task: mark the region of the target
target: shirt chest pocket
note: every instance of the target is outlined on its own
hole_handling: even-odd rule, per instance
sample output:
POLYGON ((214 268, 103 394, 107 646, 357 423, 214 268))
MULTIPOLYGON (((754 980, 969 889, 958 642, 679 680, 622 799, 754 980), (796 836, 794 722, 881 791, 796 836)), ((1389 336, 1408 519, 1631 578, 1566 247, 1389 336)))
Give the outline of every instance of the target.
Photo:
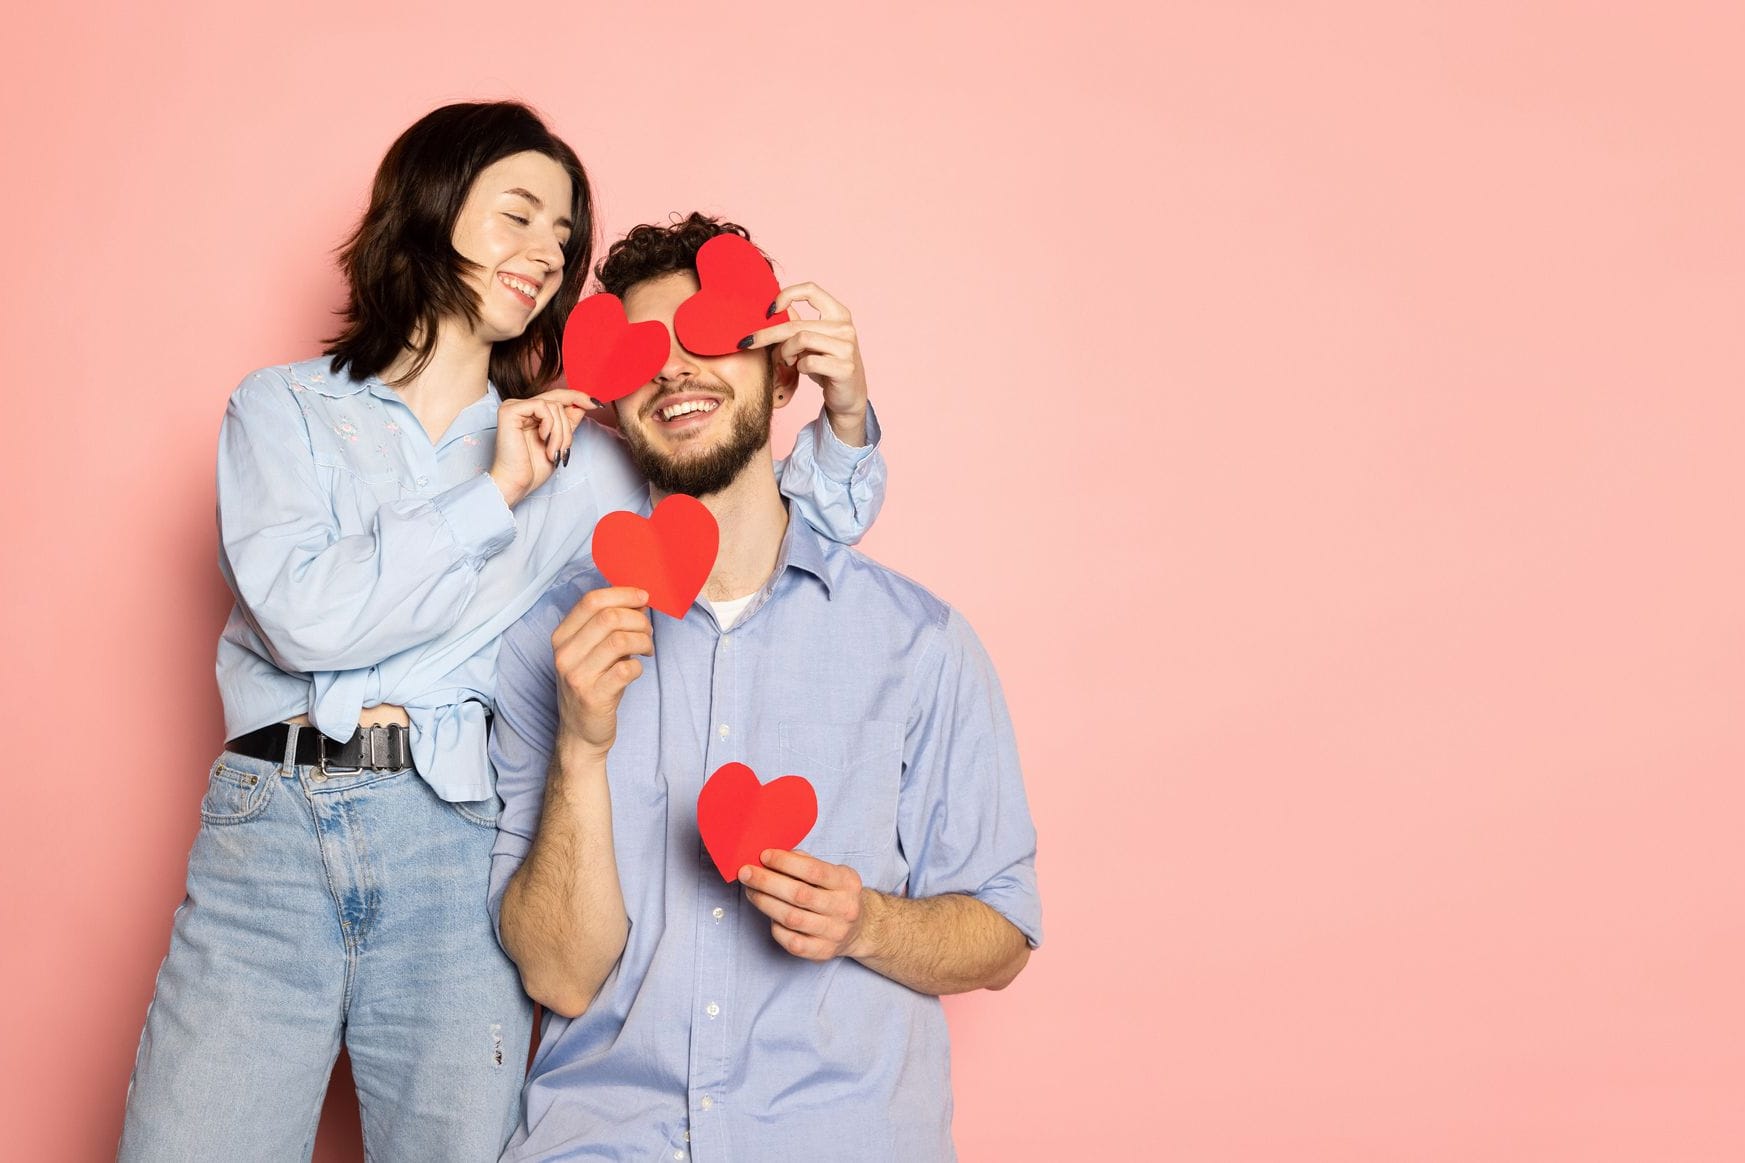
POLYGON ((813 854, 843 864, 841 857, 890 853, 897 840, 897 812, 902 773, 903 724, 875 720, 851 724, 779 723, 783 772, 805 776, 814 786, 818 799, 818 821, 800 847, 813 854))
POLYGON ((397 468, 390 464, 376 465, 336 462, 317 458, 316 470, 324 478, 322 483, 334 506, 343 528, 352 532, 360 521, 366 525, 372 522, 379 506, 401 500, 406 491, 397 468))

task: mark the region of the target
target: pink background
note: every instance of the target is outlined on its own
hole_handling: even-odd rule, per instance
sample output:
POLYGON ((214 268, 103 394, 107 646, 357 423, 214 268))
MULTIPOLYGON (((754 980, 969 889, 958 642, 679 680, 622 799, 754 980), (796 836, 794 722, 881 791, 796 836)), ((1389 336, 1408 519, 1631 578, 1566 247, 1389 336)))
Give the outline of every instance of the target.
MULTIPOLYGON (((339 291, 329 260, 391 138, 435 103, 488 95, 530 99, 580 151, 598 182, 607 231, 696 206, 749 223, 792 280, 817 279, 854 308, 893 467, 889 502, 869 548, 965 609, 1005 677, 1039 827, 1049 942, 1012 990, 951 1001, 960 1148, 965 1159, 1734 1160, 1745 1157, 1744 615, 1745 91, 1737 76, 1745 23, 1738 4, 943 5, 445 5, 421 11, 314 0, 259 13, 235 4, 30 6, 6 31, 4 382, 14 452, 4 462, 6 788, 14 822, 3 848, 1 1151, 9 1158, 100 1159, 112 1154, 127 1076, 221 729, 211 663, 227 600, 215 567, 212 464, 222 402, 246 370, 314 353, 339 291)), ((318 1159, 359 1159, 353 1103, 330 1101, 318 1159)))

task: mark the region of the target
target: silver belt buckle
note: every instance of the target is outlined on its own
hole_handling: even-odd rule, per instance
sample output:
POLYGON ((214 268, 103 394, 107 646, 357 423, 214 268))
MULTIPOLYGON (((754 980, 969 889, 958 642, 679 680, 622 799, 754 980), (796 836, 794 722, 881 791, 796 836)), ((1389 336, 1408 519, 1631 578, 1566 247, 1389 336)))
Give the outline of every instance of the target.
POLYGON ((399 770, 410 766, 408 737, 403 728, 397 734, 393 727, 377 723, 367 727, 359 726, 359 748, 363 762, 362 767, 334 767, 328 762, 325 735, 321 736, 318 746, 318 767, 324 776, 335 773, 353 774, 366 769, 377 770, 399 770))
POLYGON ((363 769, 354 767, 334 767, 329 765, 326 746, 327 738, 324 733, 319 733, 318 738, 318 760, 317 767, 322 780, 332 774, 355 774, 363 769))

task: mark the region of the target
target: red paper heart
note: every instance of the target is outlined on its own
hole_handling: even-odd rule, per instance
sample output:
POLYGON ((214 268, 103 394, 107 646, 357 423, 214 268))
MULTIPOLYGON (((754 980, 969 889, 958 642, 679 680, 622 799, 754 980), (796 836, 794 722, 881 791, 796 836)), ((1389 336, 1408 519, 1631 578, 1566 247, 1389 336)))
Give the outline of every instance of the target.
POLYGON ((751 768, 739 763, 726 763, 708 778, 698 798, 699 828, 705 847, 725 881, 735 881, 740 867, 761 864, 761 853, 767 849, 792 849, 801 842, 817 820, 817 796, 811 783, 799 775, 786 775, 762 785, 751 768))
POLYGON ((722 234, 709 239, 697 252, 696 267, 700 290, 684 301, 675 312, 674 327, 681 345, 695 354, 707 356, 727 355, 737 351, 740 340, 757 330, 790 320, 789 311, 766 317, 766 313, 781 290, 769 263, 753 244, 735 234, 722 234))
POLYGON ((570 387, 605 403, 624 397, 650 381, 664 364, 670 351, 670 338, 665 325, 656 319, 629 324, 622 302, 613 294, 595 294, 581 300, 569 315, 563 334, 562 351, 565 374, 570 387))
POLYGON ((596 566, 612 585, 635 586, 647 591, 651 607, 676 618, 684 617, 712 570, 719 548, 719 528, 711 512, 694 497, 675 493, 661 502, 648 519, 628 511, 616 511, 603 516, 595 527, 592 550, 596 566))

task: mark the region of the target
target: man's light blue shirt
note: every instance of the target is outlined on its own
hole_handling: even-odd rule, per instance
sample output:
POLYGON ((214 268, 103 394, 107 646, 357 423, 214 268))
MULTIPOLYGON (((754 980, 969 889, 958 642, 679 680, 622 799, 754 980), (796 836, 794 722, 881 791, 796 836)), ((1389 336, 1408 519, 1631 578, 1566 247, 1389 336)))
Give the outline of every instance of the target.
MULTIPOLYGON (((571 462, 511 510, 489 476, 501 398, 494 386, 459 414, 435 444, 397 393, 379 378, 355 379, 331 372, 328 359, 319 358, 254 372, 232 394, 220 433, 217 483, 221 570, 237 599, 220 640, 216 668, 229 738, 304 713, 326 736, 350 739, 362 708, 383 703, 405 705, 411 718, 410 745, 416 767, 443 800, 477 801, 493 794, 486 748, 487 713, 495 696, 497 641, 566 568, 587 557, 596 520, 616 508, 647 512, 647 489, 617 438, 590 422, 576 429, 571 462)), ((820 419, 804 428, 780 473, 784 491, 809 521, 852 544, 869 527, 883 498, 885 471, 870 407, 867 448, 847 448, 820 419)))
MULTIPOLYGON (((695 803, 706 777, 727 761, 746 763, 766 782, 783 774, 804 774, 817 788, 820 817, 801 848, 827 861, 853 866, 869 888, 916 897, 967 893, 1005 915, 1034 946, 1041 938, 1035 847, 1011 726, 991 661, 962 617, 921 587, 790 519, 777 569, 725 634, 702 599, 681 620, 653 611, 654 653, 623 697, 608 768, 616 858, 630 926, 626 949, 589 1009, 573 1021, 549 1014, 527 1087, 523 1120, 504 1159, 931 1160, 952 1158, 947 1030, 939 999, 901 986, 848 958, 816 963, 784 953, 737 884, 724 882, 700 843, 695 803)), ((493 915, 537 832, 557 719, 552 632, 578 599, 605 581, 590 567, 557 584, 503 639, 500 698, 490 747, 504 801, 490 879, 493 915)))

